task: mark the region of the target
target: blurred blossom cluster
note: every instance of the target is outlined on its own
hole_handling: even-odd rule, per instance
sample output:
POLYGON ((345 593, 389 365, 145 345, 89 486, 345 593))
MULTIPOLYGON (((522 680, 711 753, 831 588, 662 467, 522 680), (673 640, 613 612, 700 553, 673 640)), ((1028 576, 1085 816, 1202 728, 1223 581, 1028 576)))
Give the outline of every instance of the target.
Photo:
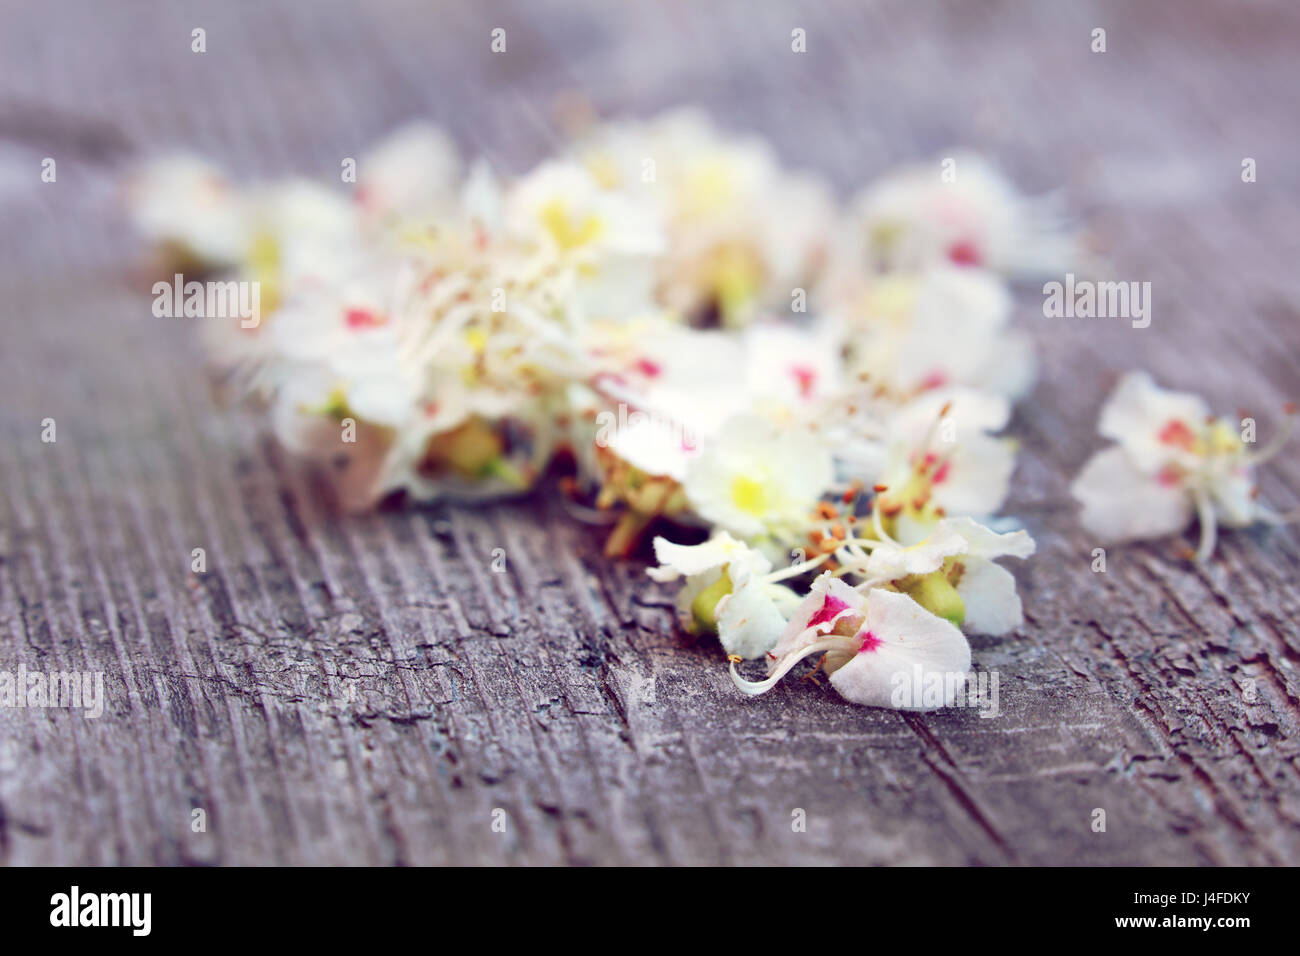
POLYGON ((834 686, 851 701, 888 706, 890 678, 902 669, 964 674, 971 660, 962 629, 1004 634, 1023 622, 1014 579, 995 559, 1034 551, 1026 532, 996 533, 985 526, 1009 495, 1016 443, 999 434, 1036 375, 1031 343, 1010 325, 1009 277, 1064 270, 1076 250, 1043 202, 1027 200, 980 158, 960 155, 887 173, 843 205, 817 176, 785 169, 767 143, 722 132, 698 111, 678 110, 647 121, 617 121, 585 130, 559 155, 519 178, 503 179, 482 163, 464 163, 446 134, 423 124, 402 129, 357 161, 355 181, 331 188, 304 179, 243 188, 193 156, 160 158, 134 175, 128 192, 135 221, 182 269, 224 273, 260 284, 263 315, 254 328, 216 321, 202 323, 213 360, 267 411, 276 436, 288 449, 325 464, 347 506, 362 509, 397 491, 416 499, 499 495, 527 490, 561 454, 575 464, 565 486, 576 500, 610 516, 609 555, 626 555, 653 521, 709 530, 703 545, 656 540, 658 580, 683 580, 679 601, 686 629, 716 633, 732 659, 762 657, 772 677, 736 686, 761 692, 802 658, 818 652, 834 686), (782 582, 813 575, 802 595, 782 582))

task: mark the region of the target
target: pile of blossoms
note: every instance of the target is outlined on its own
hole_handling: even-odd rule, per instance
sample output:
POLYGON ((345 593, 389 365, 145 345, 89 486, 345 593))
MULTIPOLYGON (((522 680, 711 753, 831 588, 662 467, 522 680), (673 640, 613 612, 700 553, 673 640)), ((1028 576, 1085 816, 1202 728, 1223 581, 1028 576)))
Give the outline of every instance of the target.
POLYGON ((1009 494, 1017 443, 1000 434, 1036 375, 1030 341, 1010 325, 1009 278, 1065 268, 1073 245, 1042 203, 1021 198, 996 171, 971 155, 902 169, 877 181, 841 210, 818 178, 785 169, 764 142, 723 134, 698 112, 676 111, 652 120, 606 124, 576 136, 562 155, 515 179, 463 162, 444 133, 421 124, 403 129, 356 163, 355 181, 333 188, 298 180, 242 189, 202 160, 171 156, 142 169, 129 186, 139 228, 187 268, 221 272, 261 286, 258 323, 205 322, 213 360, 267 412, 279 442, 328 469, 346 506, 363 509, 399 491, 416 500, 519 494, 533 487, 559 455, 573 462, 566 487, 582 513, 609 515, 608 556, 627 556, 654 524, 654 580, 679 583, 677 601, 686 631, 717 636, 741 691, 761 694, 811 655, 845 699, 886 708, 950 705, 972 663, 965 633, 1006 634, 1023 624, 1015 578, 1001 562, 1033 555, 1034 540, 996 516, 1009 494), (897 678, 915 673, 945 678, 943 699, 898 701, 897 678), (766 662, 767 679, 746 680, 738 669, 753 658, 766 662))

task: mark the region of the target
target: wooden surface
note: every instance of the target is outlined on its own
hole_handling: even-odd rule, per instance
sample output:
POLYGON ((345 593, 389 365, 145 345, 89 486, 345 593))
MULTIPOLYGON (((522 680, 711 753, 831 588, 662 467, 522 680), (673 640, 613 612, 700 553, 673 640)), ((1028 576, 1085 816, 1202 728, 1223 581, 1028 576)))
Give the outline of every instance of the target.
MULTIPOLYGON (((1291 530, 1226 534, 1215 564, 1199 571, 1174 556, 1179 542, 1110 550, 1108 574, 1096 574, 1066 486, 1093 449, 1096 412, 1120 370, 1146 366, 1166 385, 1202 390, 1219 410, 1251 409, 1267 436, 1297 389, 1300 187, 1296 99, 1300 10, 1287 3, 617 3, 4 3, 0 36, 0 668, 103 670, 110 703, 99 721, 61 710, 0 709, 0 861, 8 863, 821 863, 1272 864, 1300 862, 1300 542, 1291 530), (254 419, 213 405, 192 321, 153 319, 140 246, 114 208, 112 185, 127 162, 181 144, 212 155, 243 177, 298 171, 325 177, 402 119, 428 115, 508 170, 523 170, 555 147, 554 104, 576 91, 608 116, 697 101, 730 126, 765 133, 788 161, 823 171, 844 194, 888 165, 963 144, 985 150, 1031 190, 1060 189, 1110 258, 1110 278, 1153 282, 1153 325, 1042 319, 1038 289, 1020 289, 1018 322, 1036 334, 1045 374, 1012 426, 1025 443, 1011 506, 1039 540, 1041 553, 1018 570, 1029 621, 1020 634, 972 642, 978 667, 999 671, 1002 716, 986 720, 967 710, 918 717, 852 707, 824 686, 795 682, 757 700, 733 691, 716 645, 688 646, 640 563, 609 566, 599 558, 600 531, 572 521, 554 496, 476 510, 435 507, 344 519, 329 512, 317 483, 270 446, 254 419), (488 52, 492 27, 508 29, 508 54, 488 52), (192 548, 207 549, 208 573, 189 574, 192 548), (790 53, 791 28, 807 29, 808 53, 790 53), (1092 28, 1108 29, 1108 53, 1089 51, 1092 28), (38 181, 44 156, 57 158, 57 183, 38 181), (207 29, 207 54, 189 52, 193 27, 207 29), (1258 183, 1241 183, 1242 157, 1257 159, 1258 183), (507 550, 508 574, 489 571, 495 547, 507 550), (207 810, 208 832, 191 833, 191 809, 207 810), (43 418, 57 420, 57 443, 40 442, 43 418), (1107 832, 1092 832, 1093 809, 1106 810, 1107 832), (807 832, 792 832, 794 809, 807 812, 807 832)), ((1263 492, 1283 509, 1297 506, 1295 452, 1264 474, 1263 492)))

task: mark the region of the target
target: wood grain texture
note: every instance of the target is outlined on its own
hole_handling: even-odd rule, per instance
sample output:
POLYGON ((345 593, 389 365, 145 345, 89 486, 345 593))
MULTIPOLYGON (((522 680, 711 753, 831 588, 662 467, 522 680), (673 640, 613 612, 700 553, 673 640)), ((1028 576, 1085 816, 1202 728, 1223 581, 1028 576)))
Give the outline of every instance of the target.
MULTIPOLYGON (((767 863, 1278 864, 1300 862, 1300 543, 1292 531, 1229 533, 1213 566, 1199 570, 1176 558, 1177 541, 1111 550, 1108 574, 1095 574, 1066 486, 1097 444, 1095 414, 1122 369, 1147 367, 1165 384, 1202 391, 1219 410, 1252 409, 1268 435, 1298 392, 1300 167, 1295 99, 1300 10, 1285 3, 660 3, 90 3, 0 4, 0 251, 0 668, 103 670, 110 703, 99 721, 57 709, 0 709, 0 861, 11 864, 767 863), (1042 319, 1038 290, 1020 289, 1017 321, 1038 340, 1044 376, 1012 424, 1024 447, 1011 506, 1040 541, 1040 554, 1018 571, 1029 619, 1021 634, 973 641, 977 666, 999 671, 1002 716, 986 720, 967 710, 915 717, 849 706, 828 689, 797 682, 756 700, 734 693, 715 645, 690 645, 674 630, 667 598, 634 562, 610 566, 599 557, 600 531, 573 521, 554 495, 475 509, 440 506, 344 518, 330 512, 317 480, 283 457, 248 417, 213 406, 193 325, 152 318, 140 246, 113 206, 113 182, 129 161, 177 144, 209 153, 244 177, 297 171, 325 177, 401 120, 428 115, 504 168, 521 171, 556 147, 555 103, 576 92, 607 116, 699 102, 730 127, 766 134, 787 161, 822 171, 845 193, 891 164, 964 144, 987 151, 1030 190, 1059 188, 1107 253, 1114 277, 1153 283, 1153 325, 1042 319), (508 29, 508 55, 488 53, 492 27, 508 29), (43 156, 58 159, 58 183, 39 183, 43 156), (188 573, 193 547, 207 549, 208 573, 188 573), (808 54, 789 52, 794 26, 808 30, 808 54), (208 53, 189 52, 192 27, 207 29, 208 53), (1089 52, 1095 26, 1108 29, 1108 53, 1089 52), (1240 182, 1245 156, 1258 160, 1258 183, 1240 182), (189 830, 194 807, 210 815, 206 834, 189 830), (39 441, 43 418, 57 420, 57 443, 39 441), (495 547, 506 549, 508 574, 490 572, 495 547), (1107 810, 1107 833, 1091 832, 1092 809, 1107 810), (807 811, 807 833, 791 832, 793 809, 807 811), (505 834, 491 831, 494 808, 509 814, 505 834)), ((1263 492, 1281 508, 1295 508, 1300 468, 1293 452, 1264 474, 1263 492)))

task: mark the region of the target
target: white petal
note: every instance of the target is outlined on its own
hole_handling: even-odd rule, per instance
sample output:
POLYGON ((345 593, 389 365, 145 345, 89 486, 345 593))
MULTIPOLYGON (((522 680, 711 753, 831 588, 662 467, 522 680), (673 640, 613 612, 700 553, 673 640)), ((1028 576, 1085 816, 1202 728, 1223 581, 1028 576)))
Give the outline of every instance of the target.
POLYGON ((919 710, 951 705, 957 689, 963 686, 971 661, 969 645, 960 631, 949 622, 927 612, 906 595, 875 589, 868 596, 862 632, 868 632, 881 642, 872 649, 855 653, 851 659, 831 675, 830 682, 842 696, 855 703, 900 709, 919 710), (938 700, 918 699, 909 692, 918 673, 921 683, 937 681, 944 689, 938 700))
POLYGON ((774 595, 767 588, 777 589, 777 585, 765 585, 761 582, 753 581, 724 598, 719 605, 717 622, 720 641, 728 654, 735 654, 745 658, 759 658, 773 648, 786 625, 786 621, 779 611, 774 595))
POLYGON ((814 580, 811 590, 793 613, 772 650, 775 660, 779 660, 799 650, 830 632, 841 617, 863 614, 866 599, 862 594, 828 572, 824 572, 814 580), (824 606, 828 596, 842 601, 847 607, 826 621, 810 628, 809 622, 824 606))
POLYGON ((706 521, 745 537, 760 537, 775 527, 804 522, 810 510, 833 480, 833 466, 829 452, 815 437, 804 431, 781 430, 768 422, 749 415, 729 421, 718 441, 689 463, 683 487, 694 510, 706 521), (745 507, 735 498, 737 483, 743 480, 759 488, 757 507, 745 507))
POLYGON ((417 120, 394 131, 360 159, 358 166, 360 173, 358 185, 365 190, 367 208, 404 215, 433 211, 450 203, 454 197, 460 163, 454 143, 443 130, 417 120))
POLYGON ((1015 443, 977 433, 964 436, 952 457, 950 467, 945 479, 933 485, 933 501, 951 515, 986 515, 996 513, 1005 502, 1015 464, 1015 443))
POLYGON ((685 445, 683 428, 668 421, 656 418, 644 418, 614 431, 608 442, 610 449, 620 458, 646 474, 669 477, 679 482, 684 478, 690 453, 685 445))
POLYGON ((1180 532, 1192 520, 1193 508, 1189 495, 1179 487, 1162 485, 1155 479, 1138 471, 1122 447, 1113 446, 1093 455, 1071 486, 1071 493, 1083 505, 1081 519, 1084 527, 1102 543, 1165 537, 1180 532))
POLYGON ((915 444, 925 436, 945 406, 950 407, 946 418, 951 421, 957 434, 964 435, 970 432, 995 432, 1005 427, 1010 418, 1011 406, 1006 397, 969 387, 954 386, 926 391, 898 410, 895 425, 915 444))
POLYGON ((990 561, 974 559, 967 563, 957 586, 957 591, 965 606, 963 629, 977 633, 1000 635, 1014 630, 1023 624, 1022 604, 1017 592, 1015 579, 1009 571, 990 561))
POLYGON ((657 581, 670 581, 681 575, 692 576, 734 562, 751 567, 766 565, 760 574, 770 570, 770 563, 761 555, 752 551, 724 531, 717 533, 707 541, 697 545, 682 545, 657 536, 654 541, 655 555, 661 567, 648 569, 647 573, 657 581))
POLYGON ((945 519, 943 524, 963 537, 970 544, 967 553, 972 556, 988 559, 1004 556, 1026 558, 1036 551, 1036 543, 1025 530, 1003 533, 998 533, 968 517, 960 516, 955 518, 945 519))
POLYGON ((198 157, 185 154, 175 154, 154 160, 131 174, 127 181, 126 196, 129 210, 138 228, 149 240, 177 242, 203 262, 223 266, 235 263, 247 252, 251 238, 251 215, 245 197, 235 190, 219 170, 198 157))
MULTIPOLYGON (((690 627, 693 623, 693 605, 698 596, 712 586, 721 578, 723 571, 720 566, 686 578, 675 597, 675 604, 682 622, 690 627)), ((672 580, 672 578, 655 577, 656 580, 672 580)), ((651 568, 647 573, 655 570, 651 568)))
POLYGON ((1176 451, 1158 440, 1161 432, 1171 421, 1180 422, 1194 432, 1199 431, 1210 411, 1203 400, 1193 394, 1169 391, 1159 388, 1146 372, 1130 372, 1122 378, 1101 412, 1098 428, 1100 434, 1121 444, 1139 470, 1149 473, 1158 470, 1176 451))
POLYGON ((753 396, 771 401, 776 407, 793 406, 823 397, 836 387, 841 364, 840 353, 842 345, 828 323, 807 330, 782 323, 760 323, 749 326, 744 337, 746 352, 746 384, 753 396))
POLYGON ((1218 521, 1227 527, 1245 527, 1259 520, 1260 506, 1257 496, 1257 485, 1249 469, 1239 466, 1215 480, 1211 488, 1212 498, 1218 521))
POLYGON ((915 574, 928 574, 940 568, 947 557, 966 552, 968 545, 966 539, 945 523, 941 523, 922 542, 905 547, 885 543, 874 548, 866 563, 865 570, 868 577, 892 580, 915 574))

